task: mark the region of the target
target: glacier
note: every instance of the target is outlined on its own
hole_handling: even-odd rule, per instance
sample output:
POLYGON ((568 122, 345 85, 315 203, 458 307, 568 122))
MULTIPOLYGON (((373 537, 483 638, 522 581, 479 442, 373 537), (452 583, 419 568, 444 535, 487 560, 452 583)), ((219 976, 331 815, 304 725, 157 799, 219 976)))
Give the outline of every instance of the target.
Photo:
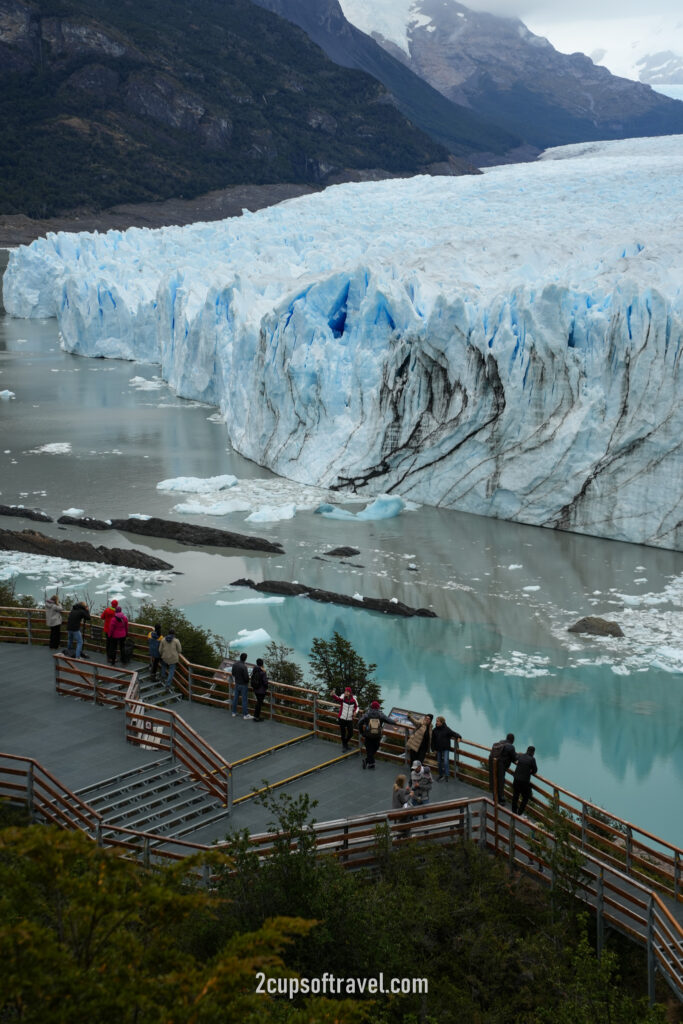
POLYGON ((681 549, 683 407, 680 388, 683 260, 683 136, 572 145, 547 151, 537 163, 492 168, 479 177, 402 179, 340 186, 222 222, 163 229, 51 234, 11 253, 3 284, 5 309, 17 318, 57 316, 64 349, 77 354, 159 363, 162 377, 181 396, 219 406, 234 449, 292 481, 373 496, 381 494, 532 524, 675 549, 681 549))

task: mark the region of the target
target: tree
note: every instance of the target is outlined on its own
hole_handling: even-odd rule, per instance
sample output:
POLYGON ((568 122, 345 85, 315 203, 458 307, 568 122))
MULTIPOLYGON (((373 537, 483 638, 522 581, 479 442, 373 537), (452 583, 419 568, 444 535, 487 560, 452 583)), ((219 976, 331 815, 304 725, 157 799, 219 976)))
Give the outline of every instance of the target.
MULTIPOLYGON (((28 1024, 110 1024, 221 1024, 322 1021, 358 1022, 365 1016, 355 1003, 312 998, 298 1007, 256 992, 259 972, 276 979, 296 978, 282 956, 295 939, 304 939, 315 923, 297 918, 270 917, 256 927, 230 937, 208 956, 199 956, 194 939, 202 924, 210 922, 224 903, 219 896, 196 887, 197 860, 188 859, 170 867, 145 870, 133 861, 99 848, 82 834, 40 826, 0 831, 0 1020, 16 1020, 28 1024)), ((214 866, 224 857, 216 852, 208 855, 214 866)))
POLYGON ((330 640, 314 638, 310 654, 311 669, 316 681, 315 688, 323 695, 328 695, 333 691, 340 695, 346 686, 351 686, 360 706, 367 707, 371 701, 380 699, 381 692, 376 680, 372 678, 377 666, 373 663, 368 664, 353 648, 349 641, 335 631, 330 640))
POLYGON ((264 661, 268 677, 283 685, 304 686, 304 674, 299 665, 289 659, 289 655, 293 654, 293 649, 272 640, 266 647, 264 661))
POLYGON ((223 659, 231 653, 224 638, 210 630, 195 625, 169 599, 167 601, 158 606, 150 602, 143 602, 136 613, 136 618, 140 623, 152 625, 159 623, 164 634, 173 629, 181 644, 183 654, 190 662, 209 667, 217 667, 223 659))

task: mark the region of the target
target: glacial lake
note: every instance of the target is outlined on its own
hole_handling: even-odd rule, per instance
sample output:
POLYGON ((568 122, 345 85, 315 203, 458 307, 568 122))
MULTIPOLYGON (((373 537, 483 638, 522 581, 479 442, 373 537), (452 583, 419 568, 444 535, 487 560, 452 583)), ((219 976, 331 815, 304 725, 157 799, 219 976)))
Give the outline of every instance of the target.
MULTIPOLYGON (((144 574, 0 553, 0 576, 16 575, 18 590, 42 598, 47 588, 80 594, 100 605, 116 594, 133 615, 143 593, 157 602, 169 597, 194 620, 242 646, 238 633, 260 629, 290 647, 304 667, 313 637, 342 632, 367 661, 375 662, 385 704, 440 713, 468 739, 488 745, 511 729, 518 749, 534 743, 542 775, 669 841, 683 847, 683 555, 424 507, 381 522, 336 522, 312 513, 320 494, 282 480, 237 455, 227 444, 225 430, 212 408, 178 399, 157 377, 157 366, 75 357, 60 351, 56 322, 1 319, 0 324, 0 388, 16 396, 0 402, 0 503, 40 508, 55 518, 73 507, 98 518, 143 514, 182 518, 173 506, 198 496, 157 490, 159 480, 234 474, 240 483, 220 496, 244 498, 244 510, 223 515, 185 514, 189 521, 279 540, 285 555, 232 555, 191 551, 168 542, 97 533, 2 517, 1 528, 26 529, 158 553, 181 574, 144 574), (343 593, 392 598, 436 611, 438 619, 401 619, 294 598, 275 601, 230 584, 244 577, 293 580, 343 593), (579 637, 566 631, 571 622, 590 613, 617 620, 625 631, 625 639, 579 637), (279 523, 244 523, 249 509, 291 503, 308 508, 279 523), (341 561, 324 553, 341 544, 359 548, 360 555, 341 561)), ((262 653, 261 645, 249 645, 250 659, 262 653)))

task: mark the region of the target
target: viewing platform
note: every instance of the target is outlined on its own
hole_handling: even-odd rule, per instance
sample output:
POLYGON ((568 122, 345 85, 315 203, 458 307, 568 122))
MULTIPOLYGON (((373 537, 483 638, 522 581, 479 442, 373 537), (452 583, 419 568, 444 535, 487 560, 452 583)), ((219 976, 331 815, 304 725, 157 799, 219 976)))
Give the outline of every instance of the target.
POLYGON ((310 796, 317 849, 353 869, 375 863, 379 842, 472 840, 544 883, 552 882, 553 820, 561 813, 572 845, 581 852, 584 874, 580 896, 597 913, 599 949, 607 926, 612 926, 648 948, 648 985, 653 999, 655 970, 662 974, 678 997, 683 1000, 683 854, 679 849, 538 776, 525 819, 494 801, 488 790, 488 749, 463 739, 460 744, 457 779, 433 784, 430 804, 392 811, 392 786, 397 773, 405 773, 405 727, 387 725, 375 771, 363 771, 358 747, 342 751, 334 705, 309 688, 288 686, 271 681, 262 723, 231 714, 232 679, 225 670, 193 665, 181 657, 171 694, 149 679, 148 661, 140 659, 148 627, 131 624, 137 644, 133 662, 123 668, 106 665, 97 629, 80 660, 47 649, 41 612, 0 608, 0 797, 28 806, 33 819, 82 830, 101 845, 114 846, 143 861, 176 859, 225 841, 233 832, 248 830, 253 844, 265 857, 272 845, 275 814, 258 797, 268 792, 310 796))

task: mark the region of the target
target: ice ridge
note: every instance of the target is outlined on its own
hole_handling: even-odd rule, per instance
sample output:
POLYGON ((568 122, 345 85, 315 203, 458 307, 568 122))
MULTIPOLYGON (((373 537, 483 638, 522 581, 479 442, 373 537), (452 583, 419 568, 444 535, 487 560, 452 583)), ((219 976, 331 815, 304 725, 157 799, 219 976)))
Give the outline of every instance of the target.
POLYGON ((494 168, 479 178, 426 178, 345 185, 220 223, 100 234, 52 234, 12 253, 4 282, 4 304, 11 316, 58 316, 64 348, 78 354, 154 361, 177 394, 221 406, 231 444, 246 457, 298 482, 383 494, 534 524, 672 548, 681 548, 683 404, 680 400, 683 257, 683 136, 572 146, 550 151, 536 164, 494 168))

